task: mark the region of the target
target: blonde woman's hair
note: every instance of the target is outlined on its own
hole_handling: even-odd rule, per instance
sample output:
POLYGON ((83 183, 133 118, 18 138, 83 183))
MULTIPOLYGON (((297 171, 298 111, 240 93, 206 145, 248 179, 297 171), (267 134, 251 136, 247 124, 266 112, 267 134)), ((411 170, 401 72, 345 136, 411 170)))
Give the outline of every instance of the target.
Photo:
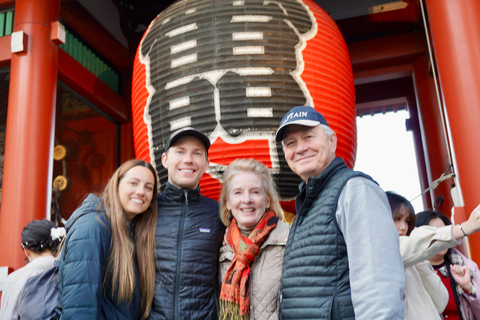
POLYGON ((150 163, 135 159, 126 162, 117 169, 110 179, 102 195, 102 205, 112 228, 112 242, 103 282, 104 290, 107 286, 107 283, 111 277, 112 290, 111 294, 118 297, 118 302, 129 302, 132 298, 135 286, 135 271, 134 262, 138 261, 139 282, 141 293, 141 319, 145 319, 149 313, 153 302, 155 279, 155 234, 157 218, 157 173, 150 163), (137 166, 143 166, 150 170, 154 177, 153 196, 149 207, 143 214, 139 214, 131 222, 127 219, 126 214, 121 204, 118 192, 119 184, 126 172, 137 166), (134 223, 133 234, 130 228, 130 223, 134 223))
POLYGON ((233 217, 231 212, 227 207, 227 202, 232 180, 236 175, 245 173, 246 172, 250 172, 256 175, 262 182, 266 196, 270 199, 270 209, 274 211, 279 219, 283 221, 284 214, 279 202, 279 198, 275 183, 274 182, 268 168, 259 161, 252 159, 237 159, 228 166, 223 174, 223 186, 220 197, 220 217, 225 226, 229 226, 233 217))

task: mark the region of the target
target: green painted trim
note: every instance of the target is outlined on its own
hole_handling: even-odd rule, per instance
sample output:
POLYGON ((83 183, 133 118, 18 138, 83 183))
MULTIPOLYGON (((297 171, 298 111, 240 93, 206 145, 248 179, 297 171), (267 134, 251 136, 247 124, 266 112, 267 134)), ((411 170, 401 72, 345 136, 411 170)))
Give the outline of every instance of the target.
POLYGON ((4 36, 5 34, 5 23, 6 13, 2 12, 0 14, 0 37, 4 36))
MULTIPOLYGON (((90 49, 86 43, 67 29, 66 30, 66 43, 59 46, 62 49, 88 70, 93 73, 96 77, 107 85, 113 90, 118 93, 119 91, 119 83, 120 75, 116 70, 103 59, 90 49)), ((13 31, 14 10, 0 12, 0 37, 10 35, 13 31)))
POLYGON ((63 50, 88 70, 94 74, 97 78, 103 82, 113 90, 118 93, 120 75, 115 71, 113 67, 108 64, 100 57, 91 50, 89 49, 87 44, 83 42, 84 41, 73 34, 66 28, 66 42, 60 46, 63 50))
POLYGON ((14 13, 13 11, 10 11, 6 12, 5 32, 5 35, 9 35, 12 33, 13 29, 13 23, 14 13))
POLYGON ((7 36, 11 34, 13 30, 13 25, 14 11, 12 8, 10 11, 6 11, 0 12, 0 37, 5 36, 7 36))

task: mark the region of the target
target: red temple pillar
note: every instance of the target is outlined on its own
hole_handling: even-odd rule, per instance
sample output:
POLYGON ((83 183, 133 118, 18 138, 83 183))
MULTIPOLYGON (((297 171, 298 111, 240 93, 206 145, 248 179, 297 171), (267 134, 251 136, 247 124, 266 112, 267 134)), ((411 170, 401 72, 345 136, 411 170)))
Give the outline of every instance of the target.
POLYGON ((55 117, 57 79, 58 47, 51 39, 51 24, 59 19, 59 0, 15 0, 14 32, 23 31, 25 35, 23 43, 25 48, 19 52, 12 53, 10 73, 10 80, 4 162, 1 209, 0 214, 0 242, 2 246, 0 253, 0 265, 18 268, 24 265, 24 256, 20 246, 22 228, 32 220, 46 218, 50 205, 51 195, 55 117))
MULTIPOLYGON (((430 24, 434 50, 437 63, 444 101, 450 138, 454 155, 453 160, 458 182, 463 197, 466 219, 480 201, 480 168, 479 164, 480 154, 480 132, 478 127, 480 122, 480 65, 478 61, 478 52, 480 52, 480 2, 476 0, 451 1, 447 0, 426 0, 427 8, 430 24)), ((476 234, 469 237, 470 252, 471 256, 475 261, 480 262, 480 234, 476 234)))
MULTIPOLYGON (((425 156, 429 185, 447 171, 450 165, 449 161, 447 145, 445 139, 446 137, 443 130, 442 117, 437 98, 434 80, 429 71, 429 60, 425 55, 414 62, 414 71, 413 75, 414 83, 418 105, 419 120, 421 128, 424 152, 425 156)), ((453 206, 453 202, 450 191, 453 183, 453 178, 449 178, 438 185, 439 186, 430 192, 432 205, 440 195, 445 199, 439 207, 438 210, 448 217, 451 217, 451 210, 453 206)))

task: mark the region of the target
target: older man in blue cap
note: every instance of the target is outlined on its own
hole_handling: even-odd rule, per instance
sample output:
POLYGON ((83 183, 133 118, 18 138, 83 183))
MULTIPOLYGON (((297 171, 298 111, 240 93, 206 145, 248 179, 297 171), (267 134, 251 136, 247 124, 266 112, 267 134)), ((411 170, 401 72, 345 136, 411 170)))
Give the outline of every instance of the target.
POLYGON ((405 287, 404 270, 399 250, 399 242, 387 198, 383 191, 368 175, 348 169, 343 159, 335 156, 337 137, 323 116, 312 107, 300 106, 292 109, 285 115, 276 134, 276 141, 282 143, 288 166, 303 180, 296 201, 296 216, 292 225, 285 252, 284 259, 280 301, 280 318, 284 320, 291 319, 334 319, 381 320, 404 319, 404 291, 405 287))

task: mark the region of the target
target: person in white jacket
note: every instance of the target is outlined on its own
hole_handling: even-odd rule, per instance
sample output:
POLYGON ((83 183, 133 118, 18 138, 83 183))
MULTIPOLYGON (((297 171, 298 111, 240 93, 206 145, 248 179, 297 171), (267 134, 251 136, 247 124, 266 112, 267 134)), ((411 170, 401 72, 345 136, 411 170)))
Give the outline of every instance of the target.
MULTIPOLYGON (((404 263, 406 284, 405 289, 405 320, 428 319, 442 319, 441 315, 448 302, 448 291, 434 271, 428 260, 437 253, 460 244, 464 235, 459 226, 449 226, 441 228, 437 228, 426 226, 414 229, 415 221, 415 212, 409 201, 403 197, 393 192, 387 192, 387 197, 392 210, 392 214, 400 239, 400 252, 404 263)), ((472 213, 469 220, 462 225, 468 224, 475 232, 480 230, 480 205, 472 213)))
POLYGON ((45 271, 54 266, 57 253, 60 244, 65 234, 65 228, 59 228, 50 220, 43 219, 41 220, 34 220, 27 224, 22 231, 21 236, 21 248, 25 255, 27 264, 24 266, 9 274, 5 281, 0 304, 0 320, 15 320, 19 319, 20 308, 19 304, 22 293, 29 278, 45 271))

